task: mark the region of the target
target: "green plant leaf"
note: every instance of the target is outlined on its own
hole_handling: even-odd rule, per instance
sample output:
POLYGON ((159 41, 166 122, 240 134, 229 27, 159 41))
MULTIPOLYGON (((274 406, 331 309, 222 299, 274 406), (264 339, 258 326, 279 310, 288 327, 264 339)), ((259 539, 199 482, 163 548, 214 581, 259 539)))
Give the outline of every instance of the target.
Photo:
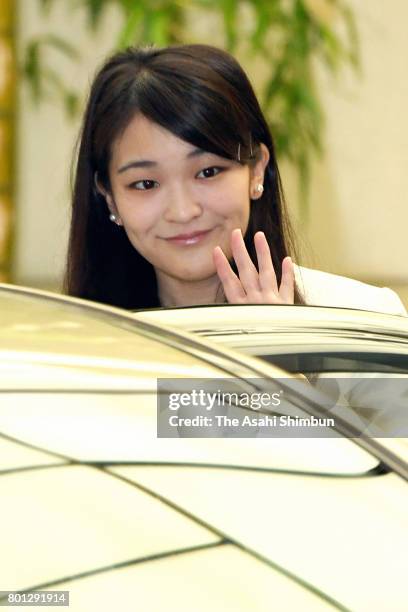
POLYGON ((42 98, 41 79, 41 72, 39 54, 39 42, 34 39, 28 43, 25 52, 22 68, 23 73, 28 81, 34 101, 38 104, 42 98))
POLYGON ((166 11, 162 9, 162 10, 156 12, 150 11, 149 18, 146 24, 147 26, 145 30, 146 42, 152 42, 159 46, 166 46, 169 42, 169 24, 168 15, 166 11))
POLYGON ((40 4, 40 7, 42 11, 45 15, 49 15, 50 12, 53 4, 55 4, 55 0, 39 0, 40 4))
POLYGON ((80 97, 78 93, 73 91, 66 91, 64 97, 64 105, 68 118, 72 119, 77 116, 80 108, 80 97))
POLYGON ((282 15, 280 4, 275 2, 265 3, 264 0, 252 0, 251 3, 254 14, 255 24, 251 36, 251 42, 252 52, 258 53, 263 52, 267 34, 273 29, 277 29, 281 23, 282 15))
POLYGON ((360 58, 361 54, 360 52, 359 39, 355 20, 351 9, 343 2, 337 2, 340 13, 346 25, 349 43, 349 51, 347 55, 348 59, 356 70, 360 71, 361 67, 360 58))
POLYGON ((112 0, 77 0, 78 5, 84 6, 87 14, 88 22, 89 26, 91 30, 96 31, 99 25, 102 18, 104 12, 107 6, 112 3, 112 0))
POLYGON ((134 5, 130 13, 126 17, 125 23, 119 33, 116 45, 119 49, 125 48, 135 43, 137 37, 136 34, 143 23, 144 17, 144 9, 143 4, 139 3, 134 5))
POLYGON ((233 51, 236 46, 238 33, 237 32, 237 21, 239 5, 239 0, 219 0, 219 4, 223 17, 224 28, 226 36, 227 45, 226 45, 229 51, 233 51))

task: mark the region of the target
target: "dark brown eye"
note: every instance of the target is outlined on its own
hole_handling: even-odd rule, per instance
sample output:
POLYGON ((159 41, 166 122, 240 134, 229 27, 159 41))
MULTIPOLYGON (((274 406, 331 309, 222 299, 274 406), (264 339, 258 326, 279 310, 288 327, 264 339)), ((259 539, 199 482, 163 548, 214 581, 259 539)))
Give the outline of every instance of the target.
POLYGON ((217 167, 213 166, 215 167, 210 167, 206 168, 199 172, 198 177, 201 178, 211 178, 215 176, 220 172, 221 172, 221 168, 217 167))
POLYGON ((138 190, 149 190, 153 189, 156 185, 156 181, 150 180, 141 180, 136 182, 132 183, 131 187, 138 190))

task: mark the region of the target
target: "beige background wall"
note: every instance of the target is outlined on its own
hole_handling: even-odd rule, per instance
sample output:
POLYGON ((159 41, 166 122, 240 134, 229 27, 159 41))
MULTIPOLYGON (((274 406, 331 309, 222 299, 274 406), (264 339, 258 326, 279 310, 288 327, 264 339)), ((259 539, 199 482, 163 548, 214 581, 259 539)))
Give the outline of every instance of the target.
POLYGON ((399 285, 408 284, 408 172, 408 123, 406 113, 408 101, 408 83, 404 58, 408 56, 408 41, 404 24, 408 17, 408 4, 402 0, 394 0, 386 6, 381 0, 355 1, 349 3, 354 7, 361 39, 362 79, 350 74, 344 74, 340 83, 332 82, 319 71, 321 97, 328 116, 326 139, 327 151, 324 161, 318 167, 313 186, 312 217, 309 233, 320 266, 346 275, 355 276, 368 281, 399 285))
MULTIPOLYGON (((68 120, 61 105, 52 98, 37 108, 30 97, 27 86, 20 87, 18 139, 19 161, 18 191, 17 234, 14 268, 16 283, 53 288, 60 285, 67 239, 69 204, 69 177, 72 154, 80 122, 68 120)), ((83 57, 81 65, 74 65, 57 52, 52 54, 52 66, 61 72, 72 85, 76 85, 85 92, 97 65, 102 62, 112 42, 112 21, 118 16, 111 11, 104 23, 105 27, 94 39, 84 29, 85 20, 83 12, 78 10, 67 13, 67 2, 56 2, 49 20, 45 21, 38 9, 39 2, 35 0, 19 0, 19 48, 31 37, 50 30, 79 46, 83 57)))
MULTIPOLYGON (((408 54, 408 41, 404 27, 408 20, 408 6, 405 0, 391 0, 386 11, 383 0, 348 0, 355 12, 360 35, 363 71, 362 77, 357 77, 349 71, 344 72, 339 82, 335 82, 316 67, 322 100, 327 116, 325 159, 316 162, 312 188, 310 219, 307 227, 301 224, 302 235, 314 254, 306 257, 306 262, 322 269, 376 283, 395 286, 408 299, 408 258, 406 233, 408 226, 408 135, 406 113, 408 106, 408 84, 404 59, 408 54)), ((24 87, 20 94, 19 159, 17 227, 17 247, 14 265, 16 282, 39 286, 58 286, 61 277, 68 227, 69 198, 68 193, 69 164, 79 122, 67 122, 61 107, 52 101, 35 109, 24 87)), ((85 59, 80 68, 74 68, 64 59, 60 57, 59 69, 85 90, 97 64, 102 60, 112 41, 112 22, 118 22, 118 16, 112 11, 104 22, 104 30, 92 40, 83 28, 84 18, 78 10, 67 19, 66 3, 57 3, 52 15, 53 28, 80 45, 85 59)), ((47 29, 38 14, 37 0, 20 0, 20 46, 32 35, 47 29)), ((290 204, 295 214, 297 208, 295 183, 291 170, 283 168, 284 181, 290 204)))

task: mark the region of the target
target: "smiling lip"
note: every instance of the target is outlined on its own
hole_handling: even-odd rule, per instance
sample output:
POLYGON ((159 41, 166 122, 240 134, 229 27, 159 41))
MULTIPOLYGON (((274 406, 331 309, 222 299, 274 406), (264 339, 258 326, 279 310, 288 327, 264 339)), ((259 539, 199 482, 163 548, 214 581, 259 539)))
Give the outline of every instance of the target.
POLYGON ((208 230, 199 231, 186 234, 182 234, 166 238, 164 239, 169 242, 182 245, 190 245, 195 244, 199 242, 213 230, 210 229, 208 230))

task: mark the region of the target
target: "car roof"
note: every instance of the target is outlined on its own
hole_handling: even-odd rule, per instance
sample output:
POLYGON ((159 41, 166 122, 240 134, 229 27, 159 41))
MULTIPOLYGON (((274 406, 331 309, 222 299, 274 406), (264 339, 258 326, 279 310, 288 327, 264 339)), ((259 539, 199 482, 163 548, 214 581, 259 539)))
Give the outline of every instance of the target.
POLYGON ((385 331, 406 336, 408 342, 408 317, 353 309, 330 307, 294 305, 280 305, 256 304, 250 305, 228 304, 209 305, 173 308, 161 308, 133 311, 134 317, 141 320, 160 321, 187 329, 215 331, 219 328, 232 329, 236 326, 249 331, 261 328, 270 328, 306 330, 312 325, 318 328, 323 327, 330 329, 359 329, 363 332, 385 331))
POLYGON ((314 350, 322 351, 329 347, 339 350, 377 350, 380 339, 382 351, 399 352, 408 355, 408 317, 340 308, 290 305, 220 305, 170 309, 157 309, 146 311, 134 311, 133 316, 138 320, 166 324, 178 329, 196 333, 230 347, 243 349, 256 354, 251 348, 267 346, 279 353, 283 346, 287 352, 296 352, 302 345, 314 350))
POLYGON ((141 388, 146 385, 150 390, 156 378, 186 377, 209 378, 223 375, 240 377, 286 375, 281 369, 272 367, 214 344, 182 331, 172 330, 165 326, 136 320, 124 310, 50 293, 0 284, 1 337, 0 356, 1 369, 0 388, 21 388, 25 384, 32 388, 60 388, 75 384, 80 388, 141 388))
MULTIPOLYGON (((259 377, 267 379, 287 377, 288 381, 297 379, 279 368, 213 344, 186 332, 171 329, 167 326, 136 321, 132 315, 119 309, 31 289, 1 285, 0 290, 0 308, 2 312, 0 354, 1 365, 0 390, 7 391, 11 404, 15 392, 44 391, 53 402, 52 393, 95 393, 96 402, 89 399, 89 406, 100 405, 104 392, 157 393, 157 378, 212 378, 234 376, 246 381, 259 377)), ((304 388, 313 403, 316 395, 314 390, 308 386, 304 388)), ((47 405, 47 401, 39 396, 37 403, 40 411, 47 405)), ((61 405, 70 400, 66 397, 61 405)))

